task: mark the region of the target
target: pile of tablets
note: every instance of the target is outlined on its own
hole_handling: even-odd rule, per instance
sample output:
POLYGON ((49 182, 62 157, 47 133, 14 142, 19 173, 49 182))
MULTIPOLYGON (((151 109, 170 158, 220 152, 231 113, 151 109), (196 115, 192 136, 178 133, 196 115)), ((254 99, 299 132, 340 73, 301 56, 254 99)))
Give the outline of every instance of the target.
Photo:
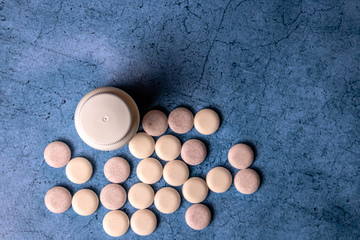
MULTIPOLYGON (((156 229, 157 221, 154 213, 147 208, 153 203, 158 211, 165 214, 171 214, 179 208, 181 200, 180 194, 173 187, 182 186, 182 196, 189 202, 194 204, 186 210, 185 218, 187 225, 193 229, 200 230, 208 226, 211 220, 211 213, 208 207, 202 203, 206 198, 209 190, 218 193, 226 192, 230 187, 233 181, 231 173, 224 167, 215 167, 208 172, 205 180, 199 177, 189 177, 189 170, 188 165, 197 165, 202 163, 208 154, 205 144, 197 139, 191 139, 182 144, 176 136, 168 134, 163 135, 169 127, 174 132, 178 134, 185 134, 194 127, 200 134, 209 135, 217 131, 220 124, 220 119, 217 113, 210 109, 204 109, 198 112, 194 117, 191 111, 183 107, 179 107, 172 111, 168 117, 162 112, 158 110, 152 110, 145 114, 142 121, 143 132, 138 132, 129 143, 129 151, 136 158, 141 159, 136 168, 136 174, 140 181, 132 186, 127 193, 119 183, 125 182, 130 173, 130 166, 126 159, 119 157, 113 157, 104 164, 104 176, 111 182, 102 189, 100 195, 100 201, 103 206, 110 210, 103 219, 103 229, 109 235, 115 237, 123 235, 130 226, 137 235, 149 235, 156 229), (127 214, 120 210, 127 200, 134 208, 138 209, 131 217, 129 222, 127 214), (159 181, 162 177, 170 187, 164 187, 155 192, 150 185, 159 181), (158 159, 151 157, 154 151, 159 159, 166 162, 164 166, 158 159), (155 143, 154 137, 158 137, 155 143), (177 159, 180 155, 182 160, 177 159)), ((58 186, 49 190, 45 197, 45 204, 49 210, 55 213, 65 212, 72 205, 74 211, 80 215, 90 215, 98 209, 99 200, 96 194, 90 189, 82 189, 75 193, 73 198, 67 189, 58 186)), ((84 158, 78 157, 70 160, 71 156, 70 150, 66 144, 56 141, 47 146, 44 153, 45 160, 50 166, 59 168, 66 165, 66 174, 70 181, 79 184, 86 182, 92 176, 92 165, 84 158)), ((243 194, 250 194, 256 191, 260 184, 260 178, 256 171, 248 168, 252 164, 254 157, 252 149, 248 145, 241 143, 233 146, 228 153, 228 158, 230 165, 241 170, 234 176, 234 184, 236 189, 243 194)))

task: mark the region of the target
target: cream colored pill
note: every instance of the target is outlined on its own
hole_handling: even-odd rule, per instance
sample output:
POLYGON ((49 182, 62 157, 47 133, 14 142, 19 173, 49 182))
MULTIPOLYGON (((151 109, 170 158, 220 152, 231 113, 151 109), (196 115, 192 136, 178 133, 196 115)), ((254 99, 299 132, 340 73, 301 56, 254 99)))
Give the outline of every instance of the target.
POLYGON ((155 214, 151 211, 147 209, 142 209, 137 211, 132 215, 132 216, 130 220, 130 225, 132 229, 135 233, 139 235, 144 236, 151 234, 156 229, 157 221, 155 214))
POLYGON ((190 165, 197 165, 203 162, 206 157, 207 153, 207 150, 205 144, 201 141, 197 139, 190 139, 185 142, 182 147, 181 152, 181 157, 184 161, 185 162, 190 165))
POLYGON ((235 176, 234 179, 234 184, 236 189, 240 192, 244 194, 251 194, 253 193, 259 188, 260 184, 260 178, 258 174, 255 170, 247 168, 247 169, 240 170, 235 176))
POLYGON ((164 135, 157 140, 155 147, 155 151, 158 157, 161 159, 166 161, 170 161, 175 159, 179 156, 181 149, 181 144, 179 140, 179 139, 172 135, 164 135))
POLYGON ((121 157, 113 157, 106 162, 104 166, 104 174, 107 179, 111 182, 115 183, 119 183, 123 182, 129 177, 130 173, 130 166, 127 160, 121 157))
POLYGON ((231 165, 235 168, 240 169, 244 169, 250 167, 250 166, 253 162, 254 158, 254 153, 250 146, 246 144, 237 144, 233 146, 229 149, 228 156, 228 160, 231 165))
POLYGON ((45 203, 45 205, 49 211, 53 212, 54 213, 62 213, 66 211, 70 207, 72 199, 72 197, 70 193, 66 188, 58 186, 51 188, 46 194, 44 199, 45 203))
POLYGON ((173 188, 169 187, 164 187, 156 192, 154 200, 155 207, 161 212, 167 214, 173 213, 174 212, 179 208, 181 200, 180 197, 179 193, 173 188))
POLYGON ((195 115, 194 122, 194 126, 196 130, 200 133, 205 135, 209 135, 215 132, 216 132, 219 127, 220 123, 220 119, 218 114, 213 110, 211 109, 202 109, 195 115))
POLYGON ((158 110, 151 110, 144 115, 142 123, 143 128, 146 133, 152 136, 159 136, 161 135, 167 130, 168 126, 168 120, 165 114, 165 113, 162 112, 158 110))
POLYGON ((202 178, 196 177, 192 177, 187 180, 184 184, 182 188, 182 192, 184 197, 188 202, 195 203, 199 203, 205 200, 207 196, 208 192, 208 187, 206 183, 202 178))
POLYGON ((189 169, 188 167, 183 161, 179 160, 174 160, 169 162, 164 166, 163 175, 164 179, 169 185, 176 186, 180 186, 185 183, 188 178, 189 178, 189 169))
POLYGON ((93 213, 97 210, 99 204, 99 200, 98 197, 95 192, 89 189, 82 189, 80 190, 74 194, 72 201, 72 207, 75 212, 80 215, 85 216, 91 215, 93 213))
POLYGON ((162 176, 163 169, 161 163, 157 160, 154 158, 146 158, 139 162, 137 166, 136 172, 138 177, 141 182, 148 184, 153 184, 160 180, 162 176))
POLYGON ((120 208, 125 204, 127 197, 126 191, 125 190, 121 185, 115 184, 108 184, 101 190, 100 195, 100 201, 104 207, 110 210, 115 210, 120 208))
POLYGON ((230 187, 232 183, 232 176, 231 174, 226 168, 222 167, 215 167, 209 171, 206 177, 206 181, 208 186, 211 191, 218 193, 222 193, 228 190, 230 187))
POLYGON ((135 208, 140 209, 144 209, 148 207, 153 203, 154 197, 154 192, 151 186, 147 184, 143 183, 136 183, 129 189, 128 194, 128 199, 131 205, 135 208))
POLYGON ((114 210, 109 212, 104 216, 102 224, 103 224, 103 228, 106 233, 112 237, 117 237, 121 236, 126 233, 129 227, 129 219, 128 217, 123 211, 119 210, 114 210))
POLYGON ((138 132, 132 139, 129 143, 129 150, 132 155, 137 158, 142 159, 151 156, 154 151, 154 148, 155 144, 154 140, 151 136, 144 132, 138 132))
POLYGON ((73 159, 67 164, 66 169, 66 175, 68 179, 72 182, 77 184, 81 184, 86 182, 91 178, 93 171, 93 169, 91 163, 86 159, 82 157, 78 157, 73 159))
POLYGON ((185 217, 186 222, 189 227, 195 230, 201 230, 207 227, 209 224, 211 220, 211 212, 208 207, 203 204, 194 204, 188 208, 186 212, 185 217))
POLYGON ((60 141, 56 141, 54 142, 53 142, 48 145, 47 146, 44 151, 44 158, 47 164, 52 167, 56 168, 60 168, 66 165, 69 161, 71 157, 71 152, 69 146, 64 143, 60 141))
POLYGON ((168 120, 169 125, 170 129, 179 134, 183 134, 191 130, 193 126, 194 122, 194 117, 192 112, 186 108, 182 107, 181 107, 174 109, 170 114, 168 120))

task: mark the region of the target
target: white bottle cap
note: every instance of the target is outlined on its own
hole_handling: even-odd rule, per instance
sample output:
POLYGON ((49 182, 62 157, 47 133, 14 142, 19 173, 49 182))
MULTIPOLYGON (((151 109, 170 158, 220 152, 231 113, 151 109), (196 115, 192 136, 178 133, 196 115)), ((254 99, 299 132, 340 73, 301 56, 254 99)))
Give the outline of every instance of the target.
POLYGON ((76 109, 75 116, 75 126, 78 133, 82 140, 90 146, 96 149, 106 151, 115 150, 127 144, 133 137, 137 131, 139 126, 139 112, 135 102, 128 94, 118 88, 108 87, 101 88, 98 88, 85 95, 80 101, 76 109))

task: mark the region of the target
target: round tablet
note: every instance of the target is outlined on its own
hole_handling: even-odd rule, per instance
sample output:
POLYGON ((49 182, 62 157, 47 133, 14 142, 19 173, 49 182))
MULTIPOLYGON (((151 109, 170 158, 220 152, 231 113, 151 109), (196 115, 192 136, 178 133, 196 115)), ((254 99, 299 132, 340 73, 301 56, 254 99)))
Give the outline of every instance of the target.
POLYGON ((161 159, 166 161, 170 161, 175 159, 179 156, 181 149, 181 144, 178 138, 172 135, 164 135, 157 140, 155 147, 155 151, 158 157, 161 159))
POLYGON ((45 201, 45 205, 49 211, 53 212, 54 213, 62 213, 64 212, 70 207, 72 198, 70 193, 66 188, 58 186, 51 188, 46 194, 44 200, 45 201))
POLYGON ((194 126, 196 130, 200 133, 205 135, 209 135, 213 133, 218 129, 220 124, 220 120, 219 116, 214 110, 210 109, 202 109, 195 115, 194 122, 194 126))
POLYGON ((153 184, 160 180, 162 175, 163 170, 162 166, 160 162, 154 158, 146 158, 139 162, 137 166, 136 172, 138 177, 141 182, 148 184, 153 184))
POLYGON ((164 187, 157 191, 155 195, 154 202, 155 206, 159 211, 163 213, 168 214, 175 212, 179 207, 181 201, 179 193, 173 188, 169 187, 164 187))
POLYGON ((147 209, 140 209, 142 210, 137 210, 132 216, 130 220, 130 224, 133 231, 137 234, 143 236, 151 234, 156 228, 157 222, 157 220, 155 214, 151 211, 147 209))
POLYGON ((130 173, 130 166, 128 162, 128 161, 121 157, 113 157, 106 162, 104 166, 104 174, 107 179, 111 182, 115 183, 119 183, 123 182, 129 177, 130 173))
POLYGON ((246 144, 237 144, 233 146, 229 149, 228 156, 228 160, 231 165, 235 168, 239 169, 243 169, 247 168, 253 163, 254 157, 254 153, 250 146, 246 144))
POLYGON ((100 195, 100 200, 103 206, 108 209, 111 210, 115 210, 120 208, 125 204, 127 197, 127 195, 125 189, 121 186, 117 184, 108 184, 101 190, 100 195))
POLYGON ((82 157, 78 157, 73 159, 67 164, 66 169, 66 175, 70 181, 77 184, 81 184, 86 182, 91 178, 93 171, 93 169, 91 163, 86 159, 82 157))
POLYGON ((184 197, 188 202, 195 203, 199 203, 205 200, 207 196, 208 192, 208 188, 206 183, 202 178, 196 177, 192 177, 187 180, 184 184, 182 188, 182 192, 184 197))
POLYGON ((151 110, 145 114, 143 118, 142 123, 143 128, 146 133, 152 136, 159 136, 161 135, 167 130, 168 126, 168 120, 166 114, 158 110, 151 110))
POLYGON ((179 160, 174 160, 169 162, 164 166, 163 175, 164 179, 169 185, 176 186, 180 186, 186 182, 186 181, 189 177, 189 171, 188 167, 183 161, 179 160))
POLYGON ((155 144, 154 140, 151 136, 144 132, 138 132, 129 143, 129 150, 132 155, 137 158, 141 159, 149 157, 154 152, 154 148, 155 144))
POLYGON ((231 174, 226 168, 222 167, 215 167, 209 171, 206 177, 206 181, 208 186, 211 191, 218 193, 222 193, 228 190, 230 187, 232 183, 232 176, 231 174))
POLYGON ((45 148, 44 153, 44 158, 47 164, 52 167, 56 168, 60 168, 66 165, 69 161, 71 157, 71 152, 69 147, 65 143, 58 141, 56 141, 51 143, 45 148))
POLYGON ((109 212, 104 216, 103 221, 103 228, 106 233, 112 237, 117 237, 121 236, 126 233, 129 227, 129 219, 127 215, 124 212, 120 210, 114 210, 109 212))
POLYGON ((185 214, 185 218, 187 225, 191 228, 195 230, 201 230, 207 227, 209 224, 211 220, 211 212, 208 207, 203 204, 194 204, 188 208, 185 214))
POLYGON ((131 205, 135 208, 140 209, 144 209, 148 207, 153 203, 154 197, 154 192, 151 186, 147 184, 143 183, 136 183, 129 189, 128 194, 128 199, 131 205))
POLYGON ((98 207, 99 201, 98 197, 95 192, 89 189, 82 189, 80 190, 74 194, 72 201, 72 206, 74 211, 78 214, 83 216, 87 216, 90 215, 96 211, 98 207))
POLYGON ((234 179, 234 184, 236 189, 240 192, 244 194, 251 194, 253 193, 259 188, 260 184, 260 178, 258 174, 255 170, 247 168, 247 169, 240 170, 235 176, 234 179))
POLYGON ((183 144, 181 151, 181 157, 184 161, 185 162, 190 165, 197 165, 203 162, 206 157, 207 153, 207 150, 205 144, 201 141, 197 139, 190 139, 183 144))
POLYGON ((186 108, 182 107, 180 107, 175 109, 170 113, 168 121, 170 129, 176 133, 181 134, 183 134, 191 130, 193 126, 194 122, 194 117, 191 111, 186 108))

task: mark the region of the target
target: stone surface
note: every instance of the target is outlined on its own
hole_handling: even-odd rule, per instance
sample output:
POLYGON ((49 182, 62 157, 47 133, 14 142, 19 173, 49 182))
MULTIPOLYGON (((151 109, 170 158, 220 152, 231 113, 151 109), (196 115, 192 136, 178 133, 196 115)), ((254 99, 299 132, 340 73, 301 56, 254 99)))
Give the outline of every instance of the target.
MULTIPOLYGON (((105 161, 114 156, 121 156, 129 160, 132 167, 130 178, 122 185, 127 189, 137 181, 134 169, 138 161, 131 156, 127 147, 111 152, 103 152, 92 149, 82 142, 75 130, 73 118, 76 105, 83 95, 97 87, 106 86, 120 87, 134 97, 142 115, 155 106, 168 111, 179 106, 189 107, 193 113, 208 107, 217 110, 221 117, 221 125, 217 132, 209 136, 201 136, 193 129, 182 137, 181 141, 199 137, 207 144, 209 151, 208 158, 199 166, 190 167, 191 176, 205 177, 210 168, 221 165, 236 173, 226 160, 229 148, 239 142, 247 142, 254 148, 256 156, 252 167, 261 173, 261 185, 258 191, 250 196, 242 195, 233 186, 224 194, 210 193, 205 202, 211 209, 213 218, 209 226, 201 231, 189 231, 184 219, 185 211, 191 205, 183 200, 179 210, 169 215, 160 214, 152 207, 160 224, 148 239, 200 238, 209 239, 360 239, 360 212, 359 208, 360 182, 360 67, 360 5, 359 1, 310 0, 298 1, 162 1, 31 1, 0 1, 0 194, 0 239, 107 239, 101 223, 107 211, 102 205, 92 216, 80 217, 71 209, 62 214, 53 214, 46 209, 43 199, 48 189, 57 185, 66 186, 72 194, 81 188, 91 188, 98 194, 107 183, 102 171, 105 161), (94 176, 86 183, 78 187, 66 179, 64 169, 55 169, 48 166, 43 159, 43 152, 48 143, 57 140, 65 141, 71 148, 73 157, 82 156, 90 160, 94 168, 94 176)), ((130 216, 135 210, 127 202, 122 209, 130 216)), ((136 235, 130 230, 123 236, 127 239, 137 239, 136 235)), ((153 186, 155 191, 166 185, 163 180, 153 186)))

